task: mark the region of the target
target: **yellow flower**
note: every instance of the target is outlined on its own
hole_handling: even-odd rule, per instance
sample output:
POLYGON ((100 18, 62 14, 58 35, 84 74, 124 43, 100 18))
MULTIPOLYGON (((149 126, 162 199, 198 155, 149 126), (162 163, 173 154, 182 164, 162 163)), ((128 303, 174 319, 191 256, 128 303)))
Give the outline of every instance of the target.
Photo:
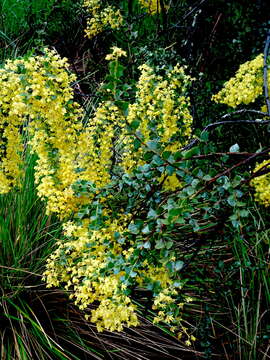
POLYGON ((242 103, 244 104, 248 104, 255 101, 258 96, 262 95, 263 91, 263 54, 259 54, 254 60, 248 61, 240 66, 234 77, 227 82, 225 84, 222 90, 211 98, 218 103, 223 103, 228 105, 234 107, 242 103))
MULTIPOLYGON (((144 64, 139 67, 141 71, 141 75, 137 84, 136 101, 128 106, 128 114, 125 121, 130 124, 137 122, 138 126, 136 130, 144 144, 153 139, 159 138, 164 150, 169 151, 176 151, 186 144, 191 134, 192 117, 188 109, 190 105, 189 98, 184 95, 191 78, 184 73, 184 68, 178 64, 163 76, 156 74, 154 68, 144 64)), ((133 139, 124 132, 119 140, 124 144, 122 165, 128 173, 136 166, 144 164, 141 159, 143 146, 135 148, 133 139)), ((174 190, 181 186, 178 180, 174 174, 163 185, 166 190, 174 190)), ((160 181, 164 180, 161 177, 160 181)))
POLYGON ((105 59, 109 61, 113 60, 117 60, 118 58, 123 56, 125 57, 127 56, 126 51, 122 50, 122 49, 115 46, 111 48, 112 52, 112 53, 106 55, 105 59))
MULTIPOLYGON (((139 0, 139 3, 145 8, 146 8, 149 13, 149 14, 153 14, 160 13, 162 9, 160 0, 139 0)), ((169 6, 168 5, 164 5, 165 9, 168 10, 169 6)))
POLYGON ((87 27, 85 30, 86 36, 90 39, 102 32, 107 28, 118 29, 121 27, 123 20, 120 10, 110 5, 104 8, 101 7, 101 0, 84 0, 83 6, 86 8, 90 16, 87 20, 87 27))
MULTIPOLYGON (((251 184, 255 189, 255 199, 266 206, 270 206, 270 172, 252 179, 251 184)), ((255 167, 254 172, 256 172, 262 169, 266 170, 270 168, 270 160, 265 160, 259 164, 255 167)))

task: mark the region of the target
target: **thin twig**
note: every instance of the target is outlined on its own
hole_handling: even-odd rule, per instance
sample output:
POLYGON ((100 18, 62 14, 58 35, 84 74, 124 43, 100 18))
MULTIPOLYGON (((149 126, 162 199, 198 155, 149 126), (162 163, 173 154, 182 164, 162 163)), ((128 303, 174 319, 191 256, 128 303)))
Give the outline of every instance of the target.
MULTIPOLYGON (((258 119, 254 120, 229 120, 212 123, 208 125, 202 130, 201 134, 208 131, 210 129, 215 128, 222 125, 237 124, 259 124, 263 125, 270 124, 270 120, 267 120, 258 119)), ((197 138, 193 140, 180 150, 183 150, 181 151, 190 149, 200 141, 201 140, 197 138)))
POLYGON ((0 268, 11 270, 25 273, 29 273, 28 274, 37 276, 42 277, 42 276, 43 275, 39 274, 25 270, 17 268, 7 266, 1 265, 0 264, 0 268))
POLYGON ((202 192, 211 184, 221 177, 226 175, 236 168, 237 168, 245 164, 246 164, 259 156, 266 154, 267 154, 270 152, 270 148, 267 149, 259 153, 255 153, 253 154, 249 157, 239 162, 231 167, 220 173, 215 176, 208 181, 207 181, 205 185, 193 195, 192 194, 191 198, 195 198, 196 196, 202 192))
POLYGON ((253 173, 246 181, 247 182, 249 182, 254 178, 264 175, 268 174, 270 171, 270 165, 269 163, 265 165, 258 170, 253 173))
MULTIPOLYGON (((215 152, 217 153, 212 153, 199 155, 195 155, 189 158, 189 160, 192 159, 203 159, 211 157, 220 156, 227 156, 244 157, 249 157, 253 155, 254 153, 255 152, 249 153, 251 152, 215 152)), ((270 154, 265 155, 263 156, 270 157, 270 154)))
POLYGON ((199 9, 207 0, 200 0, 202 1, 198 1, 192 9, 190 10, 185 14, 184 15, 182 19, 184 20, 188 17, 195 11, 199 9))
POLYGON ((259 111, 258 110, 248 109, 240 109, 242 110, 238 110, 231 113, 228 113, 222 116, 221 119, 225 119, 232 116, 242 114, 251 113, 263 116, 270 116, 268 113, 259 111))

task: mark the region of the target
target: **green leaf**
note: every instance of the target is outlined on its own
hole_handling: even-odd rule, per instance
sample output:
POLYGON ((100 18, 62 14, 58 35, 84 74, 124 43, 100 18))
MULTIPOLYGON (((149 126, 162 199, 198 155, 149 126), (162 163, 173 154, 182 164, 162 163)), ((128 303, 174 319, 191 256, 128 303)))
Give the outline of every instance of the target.
POLYGON ((190 196, 194 194, 196 190, 191 186, 190 186, 185 189, 188 195, 190 196))
POLYGON ((159 147, 159 143, 158 140, 151 140, 147 142, 147 146, 150 150, 154 151, 158 151, 159 147))
POLYGON ((166 247, 166 249, 171 249, 174 244, 174 242, 172 241, 167 241, 165 245, 166 247))
POLYGON ((123 237, 121 237, 116 241, 120 244, 124 244, 125 242, 125 238, 123 237))
POLYGON ((131 223, 130 225, 129 223, 128 230, 133 234, 139 234, 140 230, 139 231, 139 226, 133 223, 131 223))
POLYGON ((231 221, 234 228, 239 228, 240 224, 240 222, 236 220, 233 220, 231 221))
POLYGON ((184 265, 184 262, 179 260, 177 262, 176 260, 174 267, 176 272, 177 271, 178 271, 182 269, 184 265))
POLYGON ((236 175, 233 180, 232 183, 233 187, 236 187, 240 185, 242 180, 244 179, 239 175, 236 175))
POLYGON ((158 215, 157 212, 153 209, 151 207, 147 215, 147 218, 157 218, 158 215))
POLYGON ((129 276, 133 278, 137 276, 137 272, 136 272, 132 270, 129 274, 129 276))
POLYGON ((203 131, 200 136, 200 140, 203 142, 207 142, 209 138, 209 133, 207 131, 203 131))
POLYGON ((240 210, 239 215, 242 217, 248 217, 249 215, 249 211, 244 209, 242 210, 240 210))
POLYGON ((131 129, 135 130, 139 127, 140 123, 140 121, 135 119, 135 120, 132 121, 129 126, 130 126, 131 129))
POLYGON ((232 195, 228 197, 227 201, 230 206, 235 206, 236 204, 236 203, 235 199, 232 195))
POLYGON ((181 225, 185 224, 185 220, 184 217, 180 216, 182 217, 178 217, 174 222, 177 224, 181 224, 181 225))
POLYGON ((172 208, 174 209, 170 209, 168 213, 168 214, 170 217, 174 217, 179 215, 182 214, 183 210, 182 208, 172 208))
POLYGON ((176 169, 173 167, 169 165, 169 166, 166 167, 166 171, 169 176, 173 175, 175 173, 176 169))
POLYGON ((143 245, 143 248, 148 249, 152 248, 151 247, 151 245, 150 241, 146 241, 143 245))
POLYGON ((239 148, 240 149, 238 144, 237 143, 233 145, 232 145, 229 150, 231 152, 239 152, 239 148))
POLYGON ((172 151, 165 151, 162 153, 162 157, 166 160, 168 160, 172 153, 170 152, 172 151))
POLYGON ((199 155, 200 153, 200 149, 197 145, 196 147, 193 147, 193 148, 182 153, 183 159, 188 159, 192 157, 192 156, 199 155))
POLYGON ((155 246, 156 249, 161 249, 165 247, 164 241, 161 239, 159 240, 158 240, 155 246))
POLYGON ((179 161, 178 160, 183 158, 183 152, 182 151, 178 151, 176 152, 175 152, 173 156, 175 161, 179 161))
POLYGON ((156 165, 160 166, 164 164, 164 161, 159 157, 161 156, 155 155, 154 154, 152 161, 153 164, 156 165))
POLYGON ((149 234, 151 231, 148 224, 142 229, 141 233, 142 232, 144 234, 149 234))

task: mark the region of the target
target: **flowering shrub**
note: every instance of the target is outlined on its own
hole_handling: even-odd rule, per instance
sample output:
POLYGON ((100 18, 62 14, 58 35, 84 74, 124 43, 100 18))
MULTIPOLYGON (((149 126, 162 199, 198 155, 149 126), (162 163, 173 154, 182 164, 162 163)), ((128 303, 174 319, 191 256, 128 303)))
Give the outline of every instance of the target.
MULTIPOLYGON (((118 59, 126 54, 120 49, 114 47, 112 54, 107 56, 107 60, 112 60, 110 64, 110 75, 111 83, 103 85, 103 89, 108 93, 108 99, 100 103, 94 116, 81 134, 81 138, 88 144, 88 151, 91 156, 92 171, 87 182, 82 178, 72 186, 76 196, 93 200, 87 204, 83 204, 73 221, 68 221, 64 226, 66 240, 59 242, 59 247, 49 260, 45 274, 48 286, 58 286, 64 282, 81 310, 87 308, 89 304, 98 301, 100 305, 86 317, 97 323, 98 330, 108 329, 112 331, 123 329, 123 325, 138 325, 136 307, 132 302, 132 288, 138 287, 151 290, 155 298, 153 307, 157 312, 154 322, 164 321, 168 323, 177 324, 181 319, 178 313, 186 301, 184 296, 179 294, 182 284, 175 273, 175 266, 180 268, 181 262, 177 261, 175 253, 168 253, 166 261, 161 254, 157 257, 154 243, 147 242, 143 243, 136 221, 144 225, 140 215, 134 216, 142 205, 142 200, 153 191, 152 187, 162 188, 165 178, 171 179, 163 170, 157 171, 158 162, 154 164, 154 172, 147 173, 152 167, 144 157, 155 141, 163 152, 180 148, 190 136, 192 119, 188 111, 188 99, 185 95, 189 78, 184 73, 184 69, 177 65, 162 75, 157 75, 153 69, 146 65, 142 65, 134 103, 130 104, 119 100, 119 91, 116 78, 121 77, 122 69, 118 59), (171 272, 166 266, 167 262, 171 263, 171 272), (128 202, 131 195, 134 203, 128 202), (134 170, 138 175, 134 177, 134 170)), ((176 176, 174 175, 173 189, 180 186, 176 176)), ((151 230, 145 224, 144 235, 150 234, 151 230)))
POLYGON ((144 63, 140 68, 140 74, 136 84, 126 84, 124 63, 126 52, 114 46, 106 58, 109 63, 109 73, 99 91, 100 101, 92 115, 88 120, 83 117, 83 112, 73 98, 72 83, 76 78, 68 73, 67 59, 62 59, 53 51, 45 49, 44 56, 34 56, 7 62, 1 70, 1 192, 6 193, 12 186, 19 186, 23 165, 23 152, 28 145, 38 156, 35 177, 39 196, 46 201, 47 214, 55 213, 63 222, 63 237, 58 240, 56 249, 48 259, 44 276, 48 287, 64 287, 79 308, 85 312, 85 317, 97 325, 97 330, 121 331, 126 326, 135 326, 139 324, 138 313, 142 302, 148 310, 150 319, 156 324, 165 323, 188 345, 196 339, 184 325, 183 308, 194 299, 186 295, 184 279, 181 272, 193 258, 192 248, 195 243, 200 248, 205 232, 216 228, 223 219, 219 212, 231 206, 235 210, 232 215, 226 215, 235 229, 242 226, 242 218, 246 218, 248 213, 243 207, 242 192, 237 189, 244 180, 239 174, 231 180, 225 175, 224 168, 225 156, 222 163, 202 160, 209 155, 202 152, 214 151, 205 134, 201 137, 202 149, 196 146, 186 151, 181 150, 191 136, 192 117, 189 112, 188 86, 191 80, 180 65, 154 67, 144 63), (215 181, 216 185, 211 189, 211 184, 215 181))
MULTIPOLYGON (((224 88, 217 94, 213 96, 213 100, 219 103, 224 103, 230 106, 235 107, 241 103, 248 104, 255 101, 259 96, 263 94, 263 54, 260 54, 253 60, 240 65, 239 70, 237 71, 235 76, 225 83, 224 88)), ((250 182, 255 187, 255 198, 266 206, 270 206, 270 177, 268 173, 257 177, 250 182)), ((266 160, 256 165, 255 171, 259 171, 260 169, 269 167, 269 160, 266 160)), ((270 80, 268 76, 268 87, 270 84, 270 80)), ((263 109, 267 107, 264 105, 263 109)))
POLYGON ((120 80, 123 76, 124 69, 118 58, 126 53, 115 47, 107 57, 110 71, 108 83, 104 84, 101 90, 107 94, 98 106, 92 118, 83 126, 81 109, 73 99, 71 83, 76 78, 67 72, 67 60, 61 58, 53 51, 47 49, 43 56, 30 57, 7 62, 1 71, 1 129, 2 133, 1 174, 1 193, 7 192, 13 186, 18 185, 23 165, 22 155, 24 138, 29 137, 28 145, 38 156, 35 177, 39 196, 47 202, 47 213, 56 213, 64 222, 64 238, 58 241, 58 249, 50 256, 44 276, 48 287, 64 285, 81 310, 94 303, 98 306, 85 317, 96 323, 98 331, 105 329, 121 331, 124 326, 138 325, 138 320, 132 294, 135 289, 152 293, 154 298, 152 308, 157 313, 152 320, 157 323, 162 321, 170 324, 173 332, 182 327, 188 345, 193 338, 181 324, 181 312, 184 304, 192 300, 181 292, 183 284, 177 272, 183 266, 173 242, 161 233, 162 221, 171 208, 170 201, 161 194, 170 194, 169 190, 182 189, 175 169, 166 167, 168 157, 185 144, 190 136, 192 119, 188 110, 189 104, 187 89, 190 78, 185 75, 183 68, 177 65, 166 70, 152 68, 145 64, 140 67, 141 73, 135 90, 135 99, 133 103, 127 101, 128 94, 120 95, 125 87, 120 80))

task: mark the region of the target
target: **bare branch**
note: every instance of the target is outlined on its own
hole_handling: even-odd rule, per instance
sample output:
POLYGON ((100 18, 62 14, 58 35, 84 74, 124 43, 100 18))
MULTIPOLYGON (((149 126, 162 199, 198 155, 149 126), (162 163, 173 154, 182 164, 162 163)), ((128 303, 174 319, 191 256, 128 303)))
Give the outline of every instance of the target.
POLYGON ((193 195, 192 194, 191 198, 197 197, 196 196, 205 190, 209 185, 213 183, 218 179, 223 176, 227 175, 233 171, 235 169, 248 163, 252 161, 258 157, 269 153, 270 149, 270 148, 267 149, 261 152, 252 154, 251 156, 242 160, 241 161, 220 173, 215 176, 208 181, 207 180, 206 184, 193 195))
MULTIPOLYGON (((270 124, 270 120, 254 119, 256 120, 229 120, 212 123, 208 125, 202 130, 201 134, 215 128, 219 126, 233 124, 250 124, 263 125, 270 124)), ((182 148, 182 150, 186 150, 190 149, 200 141, 199 139, 194 139, 188 144, 186 146, 182 148)))
POLYGON ((250 109, 240 109, 242 110, 233 111, 235 112, 228 113, 222 116, 221 119, 225 119, 233 116, 236 115, 249 113, 256 114, 261 116, 265 116, 269 117, 270 115, 268 113, 256 110, 250 109))

